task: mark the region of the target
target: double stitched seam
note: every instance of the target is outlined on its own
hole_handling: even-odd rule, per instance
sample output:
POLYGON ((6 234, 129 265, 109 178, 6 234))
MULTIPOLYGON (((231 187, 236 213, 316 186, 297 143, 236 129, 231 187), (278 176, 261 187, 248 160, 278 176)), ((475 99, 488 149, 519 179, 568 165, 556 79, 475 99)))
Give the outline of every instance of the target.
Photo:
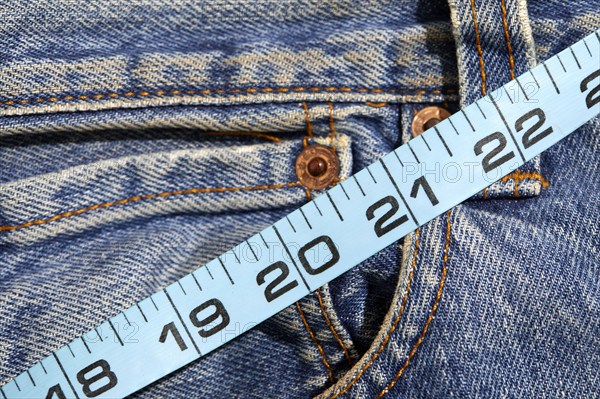
POLYGON ((169 191, 153 194, 136 196, 110 202, 106 202, 89 206, 73 211, 58 214, 48 218, 35 220, 16 225, 8 225, 0 226, 0 232, 16 230, 33 226, 41 225, 93 211, 131 203, 162 198, 195 194, 214 193, 232 192, 241 191, 257 191, 275 189, 279 189, 287 187, 296 187, 301 185, 299 181, 287 183, 267 185, 240 187, 195 188, 183 190, 169 191))
POLYGON ((477 15, 475 7, 475 0, 470 0, 471 9, 474 25, 476 44, 477 51, 479 56, 479 60, 481 77, 481 90, 484 96, 486 95, 486 79, 487 81, 485 70, 485 66, 483 56, 483 52, 481 44, 479 29, 477 18, 477 15))
POLYGON ((447 227, 446 225, 446 240, 444 249, 442 274, 440 280, 434 303, 432 306, 425 324, 419 337, 413 346, 405 362, 388 385, 381 391, 376 399, 380 399, 392 389, 409 365, 412 359, 425 338, 426 334, 438 308, 445 284, 448 267, 447 263, 448 261, 450 242, 451 230, 451 210, 446 212, 447 227))
POLYGON ((85 95, 68 95, 61 97, 54 96, 48 97, 42 97, 27 99, 12 99, 0 101, 0 104, 9 106, 31 104, 80 101, 81 100, 95 100, 125 98, 142 97, 168 97, 209 95, 218 94, 246 94, 269 93, 299 93, 306 92, 310 93, 327 92, 355 93, 368 94, 389 94, 412 95, 439 94, 453 94, 458 93, 456 89, 407 90, 399 89, 367 88, 335 87, 328 86, 326 87, 276 87, 254 88, 232 89, 199 89, 181 90, 177 89, 169 90, 160 90, 152 91, 148 90, 136 91, 130 91, 122 93, 100 93, 85 95))
POLYGON ((305 315, 300 306, 300 304, 297 300, 296 307, 301 319, 303 324, 309 335, 311 339, 316 346, 321 356, 321 360, 328 372, 329 379, 333 384, 334 380, 333 375, 333 371, 327 359, 324 351, 321 345, 316 337, 313 332, 306 319, 305 315))
POLYGON ((512 48, 507 19, 507 13, 506 9, 505 0, 500 0, 500 3, 502 15, 502 20, 507 47, 507 49, 509 60, 510 72, 511 80, 515 79, 515 72, 514 74, 515 67, 515 63, 512 48))
POLYGON ((343 342, 343 341, 335 329, 329 317, 326 309, 323 302, 321 293, 321 289, 319 288, 316 293, 321 311, 326 322, 332 334, 342 349, 347 362, 351 368, 354 363, 351 358, 348 350, 343 342))
POLYGON ((416 266, 420 243, 420 229, 416 229, 415 235, 416 233, 415 248, 411 268, 408 278, 408 281, 399 311, 391 326, 376 352, 370 360, 364 365, 356 376, 340 391, 328 398, 329 399, 334 399, 346 392, 360 379, 366 370, 370 367, 383 351, 387 345, 392 335, 396 329, 405 309, 411 290, 411 286, 416 266))
POLYGON ((306 147, 308 144, 308 140, 312 139, 313 135, 312 134, 313 128, 312 124, 310 120, 310 116, 309 109, 306 102, 302 102, 302 106, 304 110, 305 114, 306 130, 306 135, 303 140, 303 147, 306 147))
POLYGON ((335 140, 336 132, 334 119, 333 112, 333 105, 332 103, 328 101, 327 103, 329 108, 329 121, 330 133, 329 137, 332 151, 336 150, 335 144, 335 140))
MULTIPOLYGON (((306 102, 302 102, 302 106, 304 110, 305 114, 306 130, 306 134, 304 138, 303 139, 303 148, 306 148, 308 144, 308 140, 313 138, 312 137, 312 128, 313 130, 312 124, 310 120, 310 116, 309 109, 306 102)), ((311 199, 311 192, 309 188, 305 186, 304 185, 307 198, 308 201, 312 200, 311 199)))
MULTIPOLYGON (((334 382, 333 371, 326 357, 324 350, 314 334, 307 321, 305 315, 300 306, 300 304, 297 300, 296 307, 302 321, 311 339, 316 346, 321 356, 321 360, 328 372, 329 381, 334 382)), ((310 120, 310 114, 308 106, 306 102, 302 102, 302 107, 304 110, 306 126, 306 134, 303 140, 303 148, 306 148, 308 144, 308 140, 312 139, 313 126, 310 120)), ((311 200, 311 193, 308 187, 304 186, 307 198, 307 202, 311 200)), ((321 311, 324 312, 321 298, 319 293, 319 302, 321 307, 321 311)))

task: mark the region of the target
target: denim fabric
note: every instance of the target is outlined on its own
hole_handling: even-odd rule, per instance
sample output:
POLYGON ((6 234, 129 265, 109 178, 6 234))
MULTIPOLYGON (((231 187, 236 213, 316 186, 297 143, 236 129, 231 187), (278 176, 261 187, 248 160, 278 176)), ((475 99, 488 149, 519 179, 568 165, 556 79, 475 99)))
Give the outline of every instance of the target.
MULTIPOLYGON (((411 138, 410 121, 417 110, 432 104, 456 110, 600 27, 600 6, 593 0, 557 1, 490 0, 350 1, 140 1, 72 2, 61 0, 0 3, 1 27, 0 84, 0 385, 103 321, 186 274, 305 203, 308 194, 294 173, 294 162, 310 127, 313 142, 336 147, 344 179, 411 138)), ((597 397, 600 373, 599 313, 598 158, 600 121, 597 117, 569 138, 499 182, 226 345, 133 395, 142 398, 298 398, 597 397)), ((137 332, 122 325, 122 336, 135 341, 137 332)))

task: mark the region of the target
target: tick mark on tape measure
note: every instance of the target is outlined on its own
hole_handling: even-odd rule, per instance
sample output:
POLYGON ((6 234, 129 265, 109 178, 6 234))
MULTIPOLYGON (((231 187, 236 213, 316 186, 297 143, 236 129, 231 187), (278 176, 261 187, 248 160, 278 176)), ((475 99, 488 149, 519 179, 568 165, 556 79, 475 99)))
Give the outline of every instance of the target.
POLYGON ((429 151, 431 151, 431 149, 429 145, 425 139, 423 134, 419 135, 419 137, 421 137, 425 143, 429 151))
POLYGON ((38 362, 40 363, 40 365, 42 368, 45 374, 47 374, 47 369, 46 371, 44 364, 43 366, 43 361, 38 362))
POLYGON ((496 109, 512 139, 514 144, 520 155, 524 163, 525 159, 520 147, 517 143, 516 139, 513 134, 503 114, 497 104, 493 98, 493 96, 488 96, 491 101, 496 109))
POLYGON ((31 375, 29 370, 26 371, 34 387, 36 386, 36 384, 32 376, 31 375))
POLYGON ((402 168, 403 166, 404 168, 404 165, 397 152, 397 150, 394 150, 393 153, 399 162, 402 168))
POLYGON ((488 119, 487 118, 482 109, 478 103, 478 101, 476 101, 475 104, 479 110, 482 115, 484 119, 488 119))
POLYGON ((315 200, 312 201, 312 202, 316 208, 320 215, 320 216, 324 216, 323 215, 315 200))
POLYGON ((458 136, 459 134, 459 133, 452 121, 452 118, 448 118, 448 120, 452 127, 455 131, 458 136))
POLYGON ((437 134, 444 146, 449 155, 452 157, 453 155, 444 139, 443 138, 440 132, 436 126, 434 126, 434 130, 435 130, 437 134))
POLYGON ((566 69, 559 55, 560 54, 556 54, 557 59, 558 59, 561 66, 564 72, 566 72, 566 69))
POLYGON ((214 278, 211 272, 209 266, 208 268, 208 264, 204 265, 204 266, 206 269, 212 281, 213 279, 214 281, 214 278))
POLYGON ((595 35, 596 37, 599 43, 600 43, 600 36, 597 30, 595 33, 595 35))
POLYGON ((152 296, 150 296, 150 299, 154 306, 157 312, 159 310, 152 296))
POLYGON ((234 284, 234 282, 231 277, 224 263, 221 259, 220 257, 217 257, 218 260, 226 274, 232 285, 234 284))
POLYGON ((270 226, 272 227, 279 240, 282 244, 297 271, 304 284, 309 291, 309 292, 312 291, 309 286, 305 279, 303 274, 300 271, 293 257, 290 252, 288 247, 284 241, 278 230, 275 225, 270 226))
POLYGON ((146 316, 142 310, 139 304, 140 303, 136 303, 136 305, 141 315, 142 315, 145 322, 148 322, 148 320, 146 316))
POLYGON ((593 56, 590 50, 586 41, 585 42, 585 38, 584 37, 583 41, 586 48, 591 58, 592 56, 593 58, 593 56))
POLYGON ((70 343, 67 343, 67 347, 74 358, 75 358, 75 355, 72 350, 70 346, 70 343))
POLYGON ((119 342, 121 346, 124 346, 124 344, 121 338, 118 333, 118 332, 115 328, 111 320, 109 318, 108 322, 115 335, 119 342))
POLYGON ((509 94, 508 90, 507 90, 506 86, 503 86, 503 88, 507 96, 510 101, 511 104, 515 104, 514 103, 512 99, 509 94))
POLYGON ((299 208, 299 210, 307 224, 310 230, 311 229, 312 231, 312 227, 302 209, 302 208, 303 207, 299 208))
POLYGON ((79 397, 72 384, 65 370, 56 353, 53 353, 53 357, 55 358, 56 362, 58 365, 64 376, 72 391, 75 396, 76 399, 79 399, 79 397))
POLYGON ((89 347, 83 337, 82 335, 80 338, 84 346, 88 352, 90 355, 91 353, 91 351, 89 347))
POLYGON ((333 207, 341 221, 343 221, 344 220, 335 203, 330 195, 329 191, 326 191, 326 195, 329 200, 331 203, 333 207))
POLYGON ((97 328, 97 327, 94 329, 100 341, 103 342, 103 339, 97 328))
POLYGON ((195 282, 198 287, 201 292, 202 290, 202 288, 193 271, 192 273, 190 273, 195 282))
POLYGON ((357 185, 363 196, 367 196, 366 195, 362 187, 358 181, 355 175, 352 175, 353 180, 355 181, 357 185))
POLYGON ((184 322, 179 311, 172 300, 165 287, 163 291, 165 295, 175 312, 185 330, 193 345, 199 355, 201 355, 201 353, 187 326, 184 322))
POLYGON ((286 219, 291 227, 294 233, 296 233, 296 229, 295 228, 291 222, 288 216, 286 214, 286 219))
POLYGON ((19 392, 20 390, 21 392, 21 389, 16 379, 16 376, 13 380, 19 392))
POLYGON ((184 295, 188 295, 187 294, 182 285, 180 280, 177 281, 177 282, 180 288, 184 294, 184 295))
POLYGON ((578 59, 577 58, 571 45, 569 48, 569 49, 574 59, 575 60, 579 70, 580 68, 581 70, 581 66, 578 59))
POLYGON ((517 79, 519 78, 515 78, 515 80, 517 83, 519 87, 523 93, 526 100, 529 101, 529 99, 526 93, 519 80, 517 79))
POLYGON ((121 313, 127 322, 130 327, 131 325, 131 323, 128 318, 124 312, 121 312, 121 313))
POLYGON ((556 83, 552 75, 551 74, 549 69, 545 62, 541 63, 544 67, 558 95, 559 94, 560 94, 559 88, 558 88, 556 83))
POLYGON ((538 88, 540 88, 539 82, 537 80, 533 73, 533 69, 530 69, 529 72, 532 77, 538 88))
POLYGON ((380 159, 382 166, 393 185, 407 209, 413 220, 418 226, 419 224, 411 209, 408 205, 404 197, 396 183, 387 167, 384 162, 383 159, 380 159))
POLYGON ((370 169, 370 166, 372 165, 370 165, 366 167, 366 169, 369 174, 374 182, 375 183, 377 184, 377 182, 375 178, 370 169))
POLYGON ((470 120, 466 114, 464 110, 461 109, 460 111, 468 123, 471 128, 474 133, 475 131, 475 129, 473 125, 470 120))
POLYGON ((245 241, 254 257, 257 262, 259 260, 254 250, 250 244, 248 240, 245 241))
POLYGON ((4 387, 0 386, 0 393, 2 393, 2 397, 5 399, 7 399, 7 397, 4 392, 3 389, 3 388, 4 387))
POLYGON ((339 185, 339 186, 344 193, 347 199, 350 200, 350 198, 346 191, 344 187, 344 182, 340 182, 339 185))
POLYGON ((410 150, 417 162, 420 163, 420 162, 416 154, 410 145, 410 144, 408 141, 406 144, 410 150))
POLYGON ((259 235, 267 249, 269 248, 269 246, 264 238, 262 234, 262 232, 260 232, 259 235))

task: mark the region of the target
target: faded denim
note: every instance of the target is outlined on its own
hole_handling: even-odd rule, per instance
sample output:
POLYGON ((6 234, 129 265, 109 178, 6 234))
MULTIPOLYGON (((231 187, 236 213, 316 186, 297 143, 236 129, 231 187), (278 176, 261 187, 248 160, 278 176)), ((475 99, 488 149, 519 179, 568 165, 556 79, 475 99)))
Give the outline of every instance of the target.
MULTIPOLYGON (((454 112, 600 27, 600 5, 594 0, 556 1, 493 0, 373 1, 140 1, 70 2, 62 0, 20 0, 0 3, 0 321, 0 385, 96 325, 179 278, 305 203, 307 194, 294 173, 294 162, 310 126, 315 142, 336 147, 344 179, 410 139, 410 123, 414 112, 428 105, 441 105, 454 112)), ((570 137, 510 175, 230 343, 133 395, 142 398, 515 398, 598 397, 600 355, 598 158, 600 121, 597 117, 570 137)), ((122 335, 135 341, 136 331, 123 328, 122 335)))

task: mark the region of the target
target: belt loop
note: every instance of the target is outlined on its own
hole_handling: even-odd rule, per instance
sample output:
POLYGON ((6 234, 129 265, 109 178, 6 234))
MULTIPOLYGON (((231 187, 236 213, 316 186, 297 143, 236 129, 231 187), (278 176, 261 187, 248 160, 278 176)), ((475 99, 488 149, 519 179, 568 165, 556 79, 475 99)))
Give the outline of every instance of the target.
POLYGON ((452 21, 457 50, 461 100, 461 105, 466 105, 506 83, 535 65, 536 58, 533 38, 525 0, 449 0, 452 21))

